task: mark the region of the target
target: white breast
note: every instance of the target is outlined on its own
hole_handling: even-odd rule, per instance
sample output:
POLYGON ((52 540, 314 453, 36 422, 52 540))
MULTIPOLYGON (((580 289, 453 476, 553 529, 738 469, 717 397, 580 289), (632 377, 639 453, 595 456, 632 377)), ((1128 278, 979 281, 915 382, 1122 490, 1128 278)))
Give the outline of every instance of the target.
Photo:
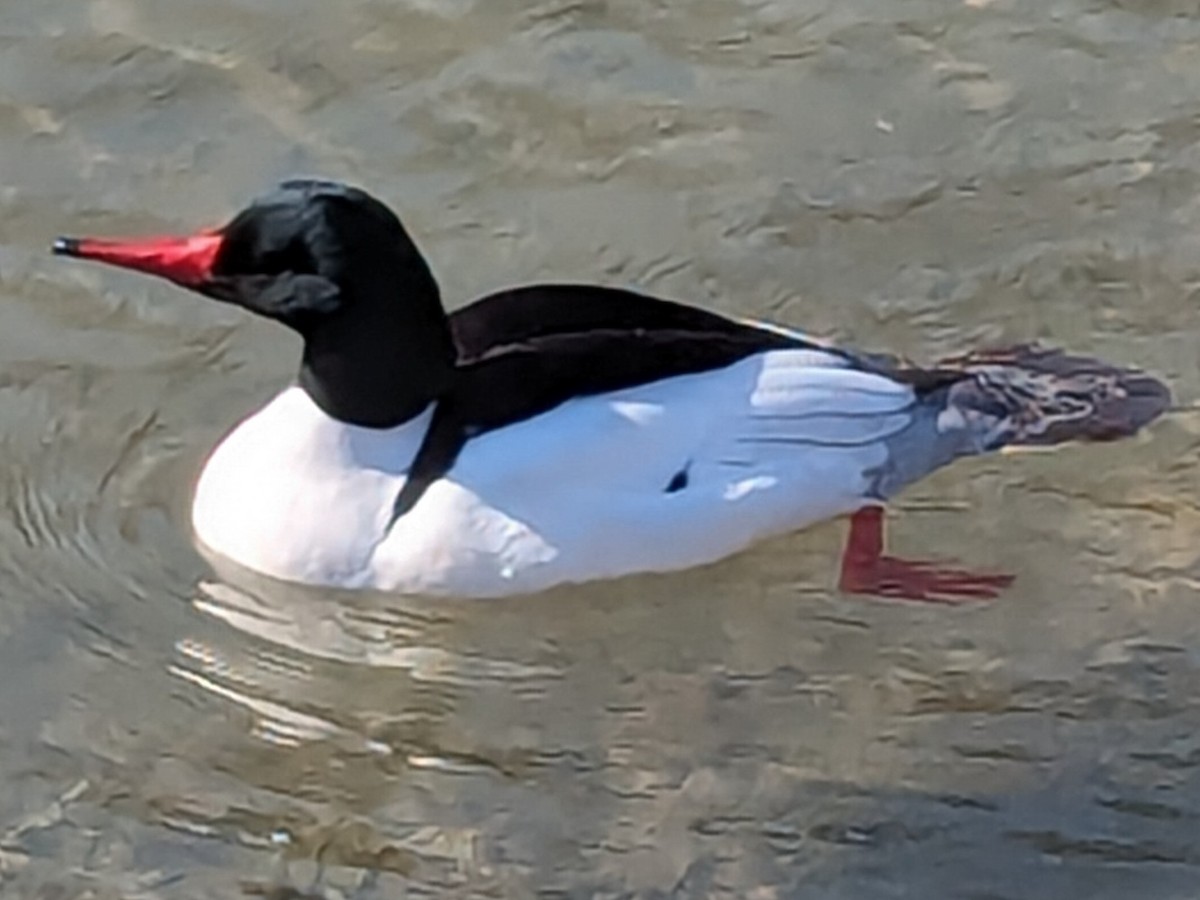
POLYGON ((364 587, 369 581, 369 562, 390 518, 391 504, 429 424, 431 409, 398 428, 379 430, 347 425, 328 417, 300 387, 289 387, 261 410, 238 425, 213 452, 198 481, 193 508, 193 525, 197 538, 211 549, 253 569, 282 578, 310 583, 364 587))

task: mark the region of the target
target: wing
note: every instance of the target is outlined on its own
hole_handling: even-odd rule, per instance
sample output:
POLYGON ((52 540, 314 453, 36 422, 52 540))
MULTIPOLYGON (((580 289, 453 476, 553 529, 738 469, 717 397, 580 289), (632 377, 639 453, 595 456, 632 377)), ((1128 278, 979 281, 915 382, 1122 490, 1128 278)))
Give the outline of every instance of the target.
MULTIPOLYGON (((516 288, 490 295, 450 315, 450 324, 460 356, 451 393, 440 400, 429 430, 395 502, 392 522, 411 509, 430 484, 448 473, 469 439, 538 416, 569 401, 729 367, 750 357, 782 350, 809 351, 823 362, 813 368, 859 369, 874 373, 885 367, 870 359, 816 343, 793 331, 732 320, 708 311, 623 290, 591 285, 548 284, 516 288)), ((894 381, 909 382, 905 369, 891 366, 894 381)))
POLYGON ((756 355, 727 367, 571 401, 550 415, 526 420, 471 439, 449 475, 429 488, 428 506, 401 520, 388 540, 397 554, 428 554, 450 538, 467 542, 482 571, 502 571, 515 589, 531 590, 563 580, 586 580, 636 571, 677 569, 715 560, 768 535, 791 530, 861 506, 869 495, 874 471, 887 464, 891 439, 914 422, 915 390, 881 375, 854 369, 838 356, 820 351, 785 350, 756 355))
POLYGON ((784 350, 755 355, 726 367, 576 399, 559 407, 552 416, 531 418, 471 439, 461 461, 495 486, 534 478, 550 491, 558 486, 665 493, 677 473, 688 468, 690 485, 736 481, 742 472, 784 471, 809 451, 850 459, 858 448, 867 448, 874 459, 876 445, 910 424, 917 396, 911 387, 877 374, 855 369, 838 356, 817 350, 784 350))

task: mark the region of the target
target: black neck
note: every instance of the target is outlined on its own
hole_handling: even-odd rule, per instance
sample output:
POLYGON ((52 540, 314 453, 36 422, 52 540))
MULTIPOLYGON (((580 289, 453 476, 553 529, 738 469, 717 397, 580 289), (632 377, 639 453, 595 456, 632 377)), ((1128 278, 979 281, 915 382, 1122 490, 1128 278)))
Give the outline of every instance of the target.
POLYGON ((375 428, 391 428, 415 417, 448 390, 454 373, 455 352, 448 322, 433 280, 400 278, 341 285, 343 292, 353 292, 344 309, 327 318, 306 334, 299 383, 323 411, 341 422, 375 428))

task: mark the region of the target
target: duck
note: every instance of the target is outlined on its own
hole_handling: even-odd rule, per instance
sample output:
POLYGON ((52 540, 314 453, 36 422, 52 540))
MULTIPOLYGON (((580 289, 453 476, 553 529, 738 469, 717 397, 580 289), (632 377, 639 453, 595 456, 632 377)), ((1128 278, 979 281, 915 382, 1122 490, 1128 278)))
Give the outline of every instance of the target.
POLYGON ((888 556, 884 547, 884 508, 901 490, 958 458, 1013 447, 1109 440, 1134 434, 1170 407, 1169 388, 1145 372, 1033 344, 970 351, 929 366, 834 345, 783 325, 734 318, 626 289, 585 283, 548 283, 506 288, 447 313, 431 267, 394 211, 361 188, 322 179, 289 179, 253 201, 224 225, 184 236, 129 239, 61 237, 52 252, 158 276, 192 292, 275 321, 298 333, 303 343, 298 375, 267 404, 237 424, 208 456, 195 484, 191 522, 196 542, 210 553, 276 579, 337 588, 462 597, 499 597, 543 591, 553 586, 708 565, 761 542, 845 514, 851 523, 838 584, 842 590, 885 597, 948 601, 997 596, 1013 577, 888 556))

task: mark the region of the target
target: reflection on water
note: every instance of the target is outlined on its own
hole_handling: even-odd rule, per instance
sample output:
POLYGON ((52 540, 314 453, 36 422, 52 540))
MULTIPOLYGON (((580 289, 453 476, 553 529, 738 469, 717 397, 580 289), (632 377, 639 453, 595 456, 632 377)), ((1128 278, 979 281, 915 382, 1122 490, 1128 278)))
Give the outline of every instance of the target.
POLYGON ((1200 863, 1200 684, 1197 336, 1200 24, 1187 4, 1002 0, 812 3, 455 0, 451 3, 11 0, 0 15, 0 503, 0 895, 19 897, 613 897, 848 898, 1178 898, 1194 895, 1200 863), (443 602, 295 588, 208 566, 186 538, 189 487, 209 446, 293 372, 297 345, 270 326, 147 280, 48 259, 53 234, 161 230, 214 224, 275 178, 301 171, 351 179, 395 203, 427 250, 452 303, 518 280, 599 278, 926 359, 977 343, 1037 338, 1156 370, 1185 406, 1143 438, 1122 444, 970 461, 902 497, 893 538, 900 553, 1019 573, 1017 584, 995 604, 948 609, 871 602, 832 591, 843 525, 834 522, 698 572, 617 581, 502 602, 443 602))

